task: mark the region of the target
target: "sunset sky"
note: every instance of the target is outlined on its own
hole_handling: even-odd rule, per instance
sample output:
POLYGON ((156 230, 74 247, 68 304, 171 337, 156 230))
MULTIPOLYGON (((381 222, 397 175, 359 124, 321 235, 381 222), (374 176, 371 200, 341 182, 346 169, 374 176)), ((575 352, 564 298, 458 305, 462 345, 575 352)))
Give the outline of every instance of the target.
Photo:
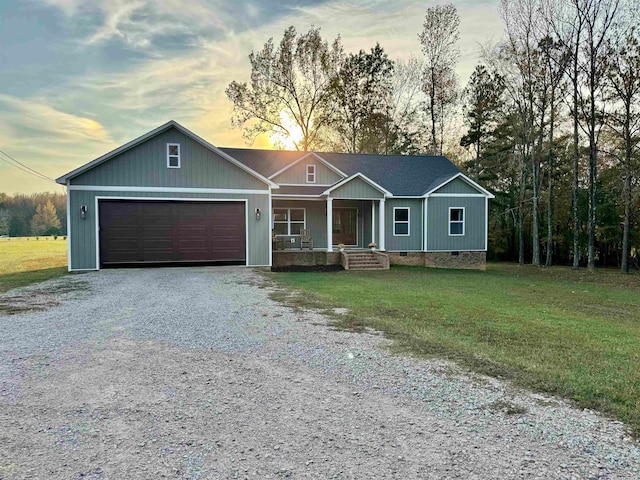
MULTIPOLYGON (((219 146, 246 146, 240 131, 232 128, 230 122, 231 105, 223 91, 232 80, 247 81, 249 77, 248 53, 260 48, 270 36, 278 43, 286 27, 293 24, 299 32, 307 31, 312 25, 320 27, 323 36, 331 40, 340 33, 346 52, 372 48, 378 41, 393 59, 420 54, 419 34, 426 8, 437 3, 426 1, 324 1, 126 0, 21 0, 0 2, 0 150, 50 177, 55 178, 172 119, 219 146)), ((497 0, 475 1, 455 1, 461 17, 461 57, 458 73, 464 85, 478 60, 479 45, 498 40, 502 33, 497 0)), ((41 191, 62 191, 62 187, 38 179, 0 161, 0 193, 29 193, 41 191)), ((256 141, 255 147, 270 147, 267 138, 256 141)))

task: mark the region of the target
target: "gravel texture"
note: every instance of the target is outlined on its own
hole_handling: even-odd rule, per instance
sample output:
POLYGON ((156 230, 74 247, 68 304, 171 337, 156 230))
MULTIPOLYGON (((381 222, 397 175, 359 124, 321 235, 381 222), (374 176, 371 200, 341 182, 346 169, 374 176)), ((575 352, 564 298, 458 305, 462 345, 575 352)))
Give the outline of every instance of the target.
POLYGON ((270 285, 258 272, 241 267, 110 270, 66 277, 0 296, 0 366, 0 479, 45 478, 330 478, 494 478, 627 479, 640 478, 640 447, 625 434, 625 426, 591 411, 577 409, 560 400, 522 391, 496 380, 469 373, 448 362, 395 356, 387 352, 388 341, 374 333, 352 333, 333 330, 319 313, 295 311, 269 300, 270 285))

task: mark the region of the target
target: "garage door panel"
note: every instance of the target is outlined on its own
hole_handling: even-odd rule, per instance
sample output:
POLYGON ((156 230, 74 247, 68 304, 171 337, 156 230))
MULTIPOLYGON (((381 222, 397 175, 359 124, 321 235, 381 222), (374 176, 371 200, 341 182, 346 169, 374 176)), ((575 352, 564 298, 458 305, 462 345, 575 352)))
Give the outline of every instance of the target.
POLYGON ((169 263, 174 262, 220 262, 231 261, 244 263, 246 258, 245 219, 245 209, 244 202, 123 201, 105 200, 100 202, 100 247, 101 263, 106 264, 153 262, 169 263))

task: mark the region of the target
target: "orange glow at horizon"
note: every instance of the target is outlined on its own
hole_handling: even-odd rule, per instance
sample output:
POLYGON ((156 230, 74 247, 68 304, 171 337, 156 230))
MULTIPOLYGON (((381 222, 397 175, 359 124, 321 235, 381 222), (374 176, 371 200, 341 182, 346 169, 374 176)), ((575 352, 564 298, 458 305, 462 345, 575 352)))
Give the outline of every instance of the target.
POLYGON ((288 150, 298 150, 303 141, 304 135, 302 129, 286 110, 280 111, 280 122, 287 131, 277 131, 269 135, 269 139, 273 147, 288 150))

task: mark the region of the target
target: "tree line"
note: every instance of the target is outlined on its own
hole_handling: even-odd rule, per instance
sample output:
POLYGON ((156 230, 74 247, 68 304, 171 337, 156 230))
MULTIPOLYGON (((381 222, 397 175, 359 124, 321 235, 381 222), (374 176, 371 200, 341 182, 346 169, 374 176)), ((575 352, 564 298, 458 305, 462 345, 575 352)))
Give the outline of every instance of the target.
POLYGON ((481 61, 463 87, 455 72, 459 59, 460 18, 454 5, 427 7, 422 32, 416 32, 416 46, 421 46, 421 55, 402 60, 390 59, 380 44, 356 53, 345 53, 339 36, 329 43, 316 27, 301 35, 290 26, 277 46, 270 38, 260 51, 250 53, 251 74, 249 82, 232 82, 225 92, 234 106, 233 125, 240 128, 248 142, 265 133, 273 139, 289 138, 297 150, 446 155, 497 196, 490 204, 490 258, 513 260, 536 265, 617 266, 625 272, 640 262, 640 234, 637 223, 640 201, 637 189, 640 169, 640 36, 637 27, 638 13, 633 2, 622 0, 501 0, 500 13, 504 23, 504 41, 482 47, 481 61))
POLYGON ((66 219, 66 195, 62 193, 50 193, 46 192, 28 195, 20 194, 12 196, 0 192, 0 235, 8 235, 14 237, 29 236, 66 235, 67 230, 66 219))

